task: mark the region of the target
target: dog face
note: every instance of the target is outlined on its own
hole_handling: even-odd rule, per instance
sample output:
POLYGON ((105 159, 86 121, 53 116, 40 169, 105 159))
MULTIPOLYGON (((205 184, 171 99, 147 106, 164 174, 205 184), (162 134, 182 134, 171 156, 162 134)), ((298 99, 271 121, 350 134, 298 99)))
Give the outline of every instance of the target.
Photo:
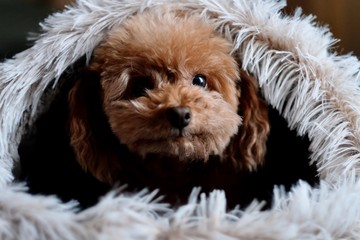
POLYGON ((159 153, 182 159, 207 159, 209 155, 222 153, 233 135, 238 131, 240 120, 237 110, 238 103, 236 92, 235 82, 239 79, 237 65, 229 54, 230 46, 228 42, 214 35, 213 30, 195 17, 180 18, 168 13, 160 18, 158 14, 145 14, 129 20, 123 27, 112 32, 107 40, 95 53, 94 70, 102 73, 101 79, 104 101, 104 110, 109 120, 111 128, 121 142, 129 147, 130 151, 138 153, 145 157, 149 153, 159 153))
MULTIPOLYGON (((171 11, 150 11, 129 18, 122 25, 111 30, 106 40, 95 51, 88 70, 98 76, 101 107, 111 131, 116 137, 121 145, 125 145, 127 149, 145 159, 150 154, 156 154, 181 161, 201 160, 205 161, 212 155, 219 155, 237 162, 244 161, 242 165, 255 166, 260 160, 255 155, 263 156, 264 140, 268 130, 266 117, 259 117, 259 113, 252 113, 250 117, 246 117, 244 124, 239 113, 245 114, 246 109, 241 106, 241 92, 245 90, 250 101, 259 102, 254 82, 243 84, 246 89, 242 90, 239 83, 240 73, 237 63, 230 54, 231 44, 216 33, 211 25, 196 15, 188 16, 183 13, 175 13, 171 11), (249 126, 248 133, 239 134, 239 132, 245 123, 249 126), (236 138, 243 139, 241 144, 236 138), (257 141, 261 141, 260 148, 257 141)), ((82 116, 77 111, 77 106, 71 111, 70 132, 74 149, 81 164, 101 180, 111 182, 113 173, 119 164, 115 157, 105 159, 103 154, 89 154, 89 151, 96 151, 97 146, 95 134, 86 134, 82 131, 89 131, 96 126, 84 127, 88 122, 89 113, 82 116)), ((82 87, 79 85, 74 87, 70 97, 70 109, 75 102, 82 87)), ((243 104, 257 112, 260 107, 260 103, 243 104)))

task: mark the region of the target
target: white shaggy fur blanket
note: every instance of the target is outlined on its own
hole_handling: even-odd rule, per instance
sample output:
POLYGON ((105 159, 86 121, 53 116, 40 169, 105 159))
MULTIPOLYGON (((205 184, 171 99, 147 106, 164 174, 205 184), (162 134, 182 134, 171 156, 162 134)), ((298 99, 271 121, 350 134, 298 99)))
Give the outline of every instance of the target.
POLYGON ((0 64, 0 239, 246 239, 360 239, 360 112, 359 61, 351 55, 338 55, 331 50, 335 41, 327 28, 318 27, 313 17, 304 17, 299 10, 292 16, 286 16, 280 11, 287 3, 281 0, 79 0, 77 4, 47 18, 41 25, 43 30, 31 48, 0 64), (311 142, 310 149, 312 162, 316 164, 322 181, 318 187, 311 187, 302 181, 287 194, 279 187, 274 190, 274 202, 270 210, 261 211, 261 203, 255 202, 245 209, 227 212, 224 193, 216 190, 207 198, 195 190, 187 205, 176 209, 157 203, 153 198, 154 194, 143 192, 128 194, 119 191, 110 193, 95 206, 81 212, 77 211, 74 203, 63 204, 53 196, 34 196, 25 192, 24 187, 13 183, 13 173, 19 157, 17 150, 21 137, 51 101, 52 92, 45 91, 50 85, 56 93, 58 79, 64 70, 84 55, 90 57, 92 51, 111 27, 121 23, 126 17, 164 3, 173 3, 173 7, 199 12, 212 19, 218 30, 233 41, 233 50, 243 68, 257 78, 267 102, 276 108, 287 121, 290 129, 295 129, 300 136, 307 135, 311 142))

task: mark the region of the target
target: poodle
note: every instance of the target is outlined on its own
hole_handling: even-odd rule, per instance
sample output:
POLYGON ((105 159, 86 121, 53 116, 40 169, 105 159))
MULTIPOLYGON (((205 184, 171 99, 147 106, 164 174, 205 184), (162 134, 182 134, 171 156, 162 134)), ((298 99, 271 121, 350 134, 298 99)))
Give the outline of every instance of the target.
POLYGON ((111 30, 106 38, 94 51, 91 61, 69 93, 69 129, 72 147, 77 160, 84 170, 90 173, 99 180, 108 184, 125 183, 134 188, 142 188, 159 189, 169 202, 177 203, 185 200, 192 187, 199 186, 208 191, 214 188, 226 188, 234 180, 230 175, 235 175, 241 170, 255 170, 263 161, 266 150, 266 142, 269 131, 268 113, 266 105, 259 95, 256 81, 240 69, 237 62, 231 54, 231 43, 217 32, 209 21, 198 15, 184 12, 175 12, 164 8, 145 12, 133 16, 111 30))

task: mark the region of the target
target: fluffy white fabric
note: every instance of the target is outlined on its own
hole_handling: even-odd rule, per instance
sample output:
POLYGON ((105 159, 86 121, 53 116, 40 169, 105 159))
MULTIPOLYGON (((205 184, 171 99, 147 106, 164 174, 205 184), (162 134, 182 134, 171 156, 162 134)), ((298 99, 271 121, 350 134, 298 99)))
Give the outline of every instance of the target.
POLYGON ((281 11, 286 2, 279 0, 92 0, 79 0, 77 4, 51 16, 42 23, 43 32, 38 37, 33 47, 0 64, 0 239, 360 239, 360 182, 358 177, 360 170, 360 120, 359 61, 351 55, 338 55, 330 50, 335 40, 326 28, 317 27, 313 17, 304 17, 298 9, 293 16, 284 16, 281 11), (120 191, 110 193, 95 206, 83 212, 78 212, 72 203, 62 204, 54 197, 31 196, 25 192, 22 186, 14 185, 12 171, 18 160, 17 148, 21 137, 48 105, 57 89, 58 79, 64 70, 84 55, 89 57, 95 46, 102 40, 108 29, 122 22, 127 16, 170 2, 174 7, 202 13, 205 17, 210 18, 221 33, 233 41, 233 51, 244 68, 257 78, 267 102, 277 108, 287 121, 290 129, 295 129, 299 135, 307 135, 311 141, 311 159, 317 165, 322 183, 315 189, 301 182, 287 195, 280 187, 275 190, 274 204, 270 210, 260 212, 261 204, 255 202, 245 210, 226 211, 226 202, 223 192, 215 190, 208 199, 195 190, 188 204, 178 209, 172 209, 153 200, 154 193, 125 194, 120 191), (49 86, 53 86, 53 93, 45 91, 49 86))

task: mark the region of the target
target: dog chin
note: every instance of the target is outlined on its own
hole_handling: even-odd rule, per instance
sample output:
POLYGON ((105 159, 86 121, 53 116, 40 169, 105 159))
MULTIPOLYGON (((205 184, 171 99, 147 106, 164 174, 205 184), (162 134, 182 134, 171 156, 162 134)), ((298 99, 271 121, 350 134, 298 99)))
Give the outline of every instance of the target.
POLYGON ((181 161, 185 161, 198 160, 207 161, 210 155, 217 155, 221 153, 223 149, 212 148, 208 146, 216 144, 211 144, 198 141, 197 137, 192 137, 196 139, 190 139, 187 137, 178 137, 172 140, 153 140, 155 141, 147 140, 139 141, 136 145, 128 146, 131 152, 135 152, 144 158, 150 155, 157 155, 160 157, 175 158, 181 161))

